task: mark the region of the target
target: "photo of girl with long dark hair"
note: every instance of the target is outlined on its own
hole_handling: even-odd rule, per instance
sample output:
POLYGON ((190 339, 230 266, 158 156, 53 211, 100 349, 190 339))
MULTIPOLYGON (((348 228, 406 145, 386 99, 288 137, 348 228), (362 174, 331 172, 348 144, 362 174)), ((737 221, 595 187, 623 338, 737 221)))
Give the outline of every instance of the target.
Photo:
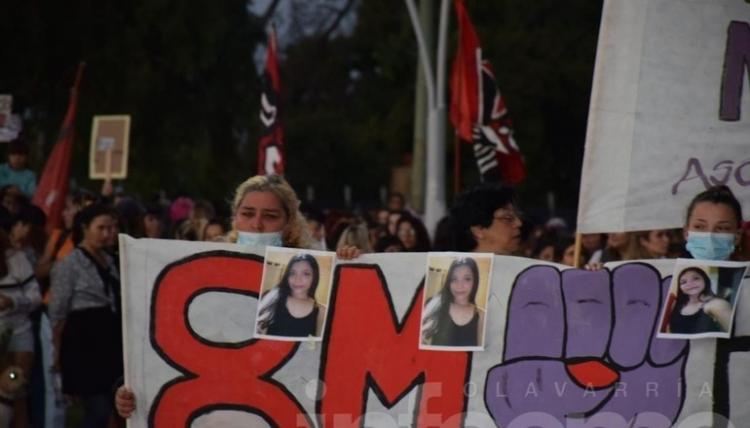
POLYGON ((660 335, 672 335, 676 337, 729 337, 733 316, 733 308, 746 267, 742 263, 730 262, 711 262, 711 265, 701 266, 694 265, 694 260, 678 260, 669 293, 665 303, 660 331, 660 335))
MULTIPOLYGON (((316 257, 309 252, 300 252, 292 256, 283 268, 280 280, 262 294, 259 304, 258 315, 256 321, 256 335, 303 339, 319 339, 322 333, 326 312, 326 303, 315 297, 321 282, 321 269, 320 264, 316 257)), ((269 281, 274 281, 273 275, 268 273, 269 265, 278 265, 278 263, 267 263, 264 273, 264 285, 269 281)), ((330 271, 326 271, 325 277, 330 278, 330 271)), ((327 263, 326 269, 330 269, 331 263, 327 263)))
MULTIPOLYGON (((486 290, 479 299, 481 278, 489 276, 489 271, 480 273, 480 269, 474 257, 457 257, 452 260, 442 281, 439 291, 427 299, 424 305, 422 320, 421 347, 435 348, 446 347, 457 349, 482 349, 484 342, 483 334, 485 314, 483 309, 486 305, 486 290)), ((428 275, 442 275, 442 271, 429 262, 428 275)))
POLYGON ((676 333, 688 333, 722 331, 728 331, 731 314, 731 307, 727 301, 716 297, 710 287, 711 281, 705 271, 697 267, 690 267, 683 270, 678 277, 678 290, 676 302, 670 321, 670 331, 676 333))

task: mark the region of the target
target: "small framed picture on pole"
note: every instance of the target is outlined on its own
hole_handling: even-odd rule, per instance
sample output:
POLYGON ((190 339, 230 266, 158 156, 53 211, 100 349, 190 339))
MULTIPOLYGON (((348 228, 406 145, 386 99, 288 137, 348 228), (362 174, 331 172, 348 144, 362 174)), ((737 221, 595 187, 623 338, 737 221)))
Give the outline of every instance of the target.
POLYGON ((98 115, 93 117, 90 151, 90 179, 123 179, 127 177, 129 143, 130 115, 98 115))

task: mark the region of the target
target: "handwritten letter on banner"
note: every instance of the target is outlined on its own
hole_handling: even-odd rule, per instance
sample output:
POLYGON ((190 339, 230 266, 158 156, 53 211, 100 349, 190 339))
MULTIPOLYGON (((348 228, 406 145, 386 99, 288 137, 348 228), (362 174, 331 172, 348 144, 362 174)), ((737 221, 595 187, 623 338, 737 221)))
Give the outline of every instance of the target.
POLYGON ((727 184, 743 203, 743 211, 750 214, 750 100, 748 76, 750 61, 750 3, 742 0, 686 1, 682 0, 608 0, 604 3, 593 83, 579 206, 578 229, 585 233, 642 230, 683 226, 686 207, 693 196, 708 187, 719 184, 727 184))
MULTIPOLYGON (((152 240, 135 240, 121 235, 126 349, 126 382, 135 392, 138 405, 130 426, 159 428, 223 426, 272 427, 497 427, 695 427, 725 420, 727 414, 738 428, 750 425, 750 410, 745 402, 750 393, 750 354, 746 336, 721 342, 710 340, 657 339, 659 308, 668 288, 673 260, 653 264, 631 263, 592 273, 521 258, 496 256, 492 264, 492 286, 488 298, 485 350, 480 352, 419 350, 420 316, 426 254, 372 254, 336 266, 326 327, 321 342, 291 342, 251 339, 263 264, 262 257, 236 245, 152 240)), ((738 306, 734 336, 750 335, 750 294, 745 293, 738 306)))

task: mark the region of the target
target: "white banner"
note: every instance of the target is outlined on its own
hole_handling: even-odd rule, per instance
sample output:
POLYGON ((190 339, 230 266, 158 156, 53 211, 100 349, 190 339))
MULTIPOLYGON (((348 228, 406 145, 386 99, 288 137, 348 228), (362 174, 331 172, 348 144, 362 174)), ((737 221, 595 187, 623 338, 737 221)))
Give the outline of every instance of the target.
POLYGON ((748 65, 750 61, 750 4, 742 0, 608 0, 604 4, 591 99, 578 212, 578 231, 585 233, 627 231, 680 227, 684 224, 686 207, 694 195, 712 185, 727 184, 742 202, 746 219, 750 214, 750 95, 748 91, 748 65))
POLYGON ((158 428, 223 426, 336 427, 466 426, 617 427, 696 427, 698 421, 718 421, 728 414, 736 427, 750 425, 750 409, 745 402, 750 393, 750 293, 739 296, 734 337, 719 348, 716 339, 686 340, 656 338, 662 302, 666 302, 674 260, 613 265, 607 270, 588 272, 516 257, 495 257, 492 263, 491 287, 484 311, 487 320, 484 352, 419 350, 425 254, 374 254, 336 265, 322 342, 296 342, 251 339, 264 262, 261 255, 231 244, 134 239, 120 235, 123 288, 126 384, 133 388, 138 406, 129 426, 158 428))

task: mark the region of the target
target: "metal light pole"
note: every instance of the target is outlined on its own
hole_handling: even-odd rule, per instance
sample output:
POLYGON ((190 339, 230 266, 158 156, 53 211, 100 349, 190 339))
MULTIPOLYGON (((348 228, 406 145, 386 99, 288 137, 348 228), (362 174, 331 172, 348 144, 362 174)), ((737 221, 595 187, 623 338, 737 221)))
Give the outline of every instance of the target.
POLYGON ((446 114, 445 91, 446 47, 448 16, 448 0, 442 0, 440 9, 439 32, 437 43, 436 69, 433 69, 414 0, 405 0, 418 45, 420 60, 425 77, 428 105, 428 111, 426 129, 427 142, 426 147, 425 213, 424 222, 429 231, 433 232, 437 223, 446 213, 445 183, 446 179, 445 150, 446 139, 445 134, 446 114))
MULTIPOLYGON (((419 57, 417 57, 415 73, 413 138, 410 186, 410 204, 412 209, 420 213, 424 213, 425 191, 425 157, 427 113, 428 109, 426 84, 419 57)), ((435 46, 434 9, 434 1, 425 1, 419 4, 419 12, 421 28, 423 32, 428 54, 433 58, 431 54, 435 46)))

